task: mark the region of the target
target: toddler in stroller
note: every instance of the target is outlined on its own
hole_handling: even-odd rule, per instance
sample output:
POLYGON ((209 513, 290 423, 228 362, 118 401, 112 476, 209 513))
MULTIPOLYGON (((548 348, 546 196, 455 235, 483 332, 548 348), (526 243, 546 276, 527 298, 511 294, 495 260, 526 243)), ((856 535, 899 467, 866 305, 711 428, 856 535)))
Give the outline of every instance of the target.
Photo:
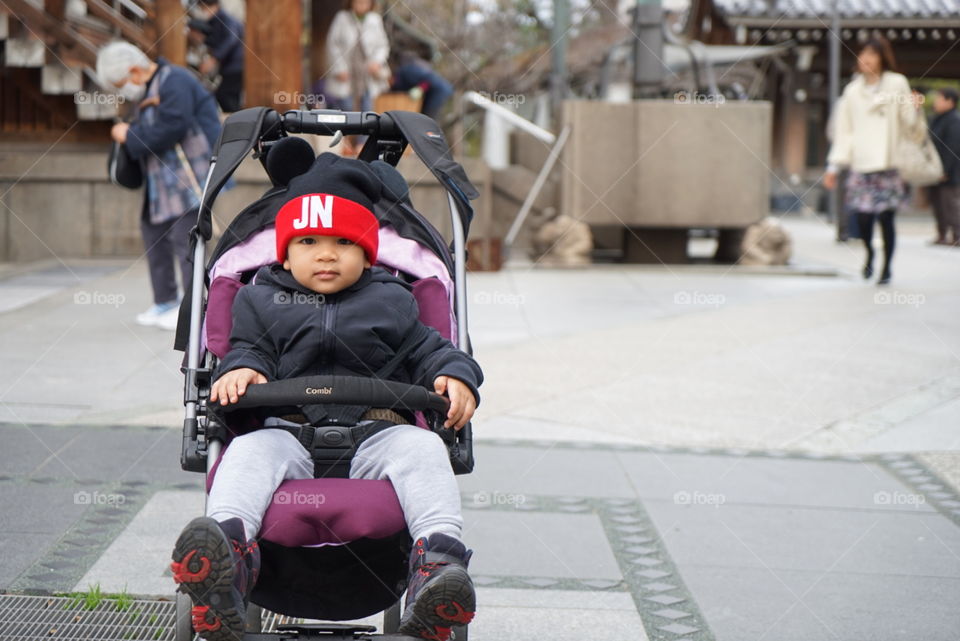
MULTIPOLYGON (((269 538, 265 515, 275 502, 290 502, 289 494, 277 492, 282 484, 332 475, 391 483, 413 545, 409 557, 405 607, 398 632, 419 638, 446 640, 452 627, 469 623, 475 614, 475 595, 467 569, 471 553, 462 543, 459 493, 446 446, 437 432, 416 425, 417 417, 409 410, 354 404, 298 404, 226 413, 251 397, 261 383, 328 375, 335 377, 365 376, 423 386, 449 398, 449 406, 441 419, 443 429, 458 431, 468 424, 478 402, 482 373, 474 360, 422 321, 411 285, 377 265, 380 225, 373 211, 384 189, 381 177, 368 163, 324 153, 291 180, 279 198, 274 227, 276 262, 260 266, 249 284, 235 290, 229 346, 212 375, 207 410, 229 425, 232 437, 210 476, 206 515, 190 521, 176 542, 171 567, 174 579, 192 601, 192 626, 202 637, 211 641, 242 640, 247 606, 257 584, 261 558, 259 538, 269 538), (323 427, 346 429, 352 444, 349 457, 324 468, 318 460, 317 437, 323 427)), ((305 393, 322 396, 333 391, 325 387, 306 388, 305 393)), ((315 504, 327 501, 324 493, 304 495, 315 504)))

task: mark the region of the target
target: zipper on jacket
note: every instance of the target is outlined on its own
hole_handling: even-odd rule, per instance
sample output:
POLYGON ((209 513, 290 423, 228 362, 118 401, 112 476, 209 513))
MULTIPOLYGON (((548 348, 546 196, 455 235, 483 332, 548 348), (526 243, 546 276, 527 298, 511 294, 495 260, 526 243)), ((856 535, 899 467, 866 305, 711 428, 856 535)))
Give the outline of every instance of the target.
POLYGON ((322 327, 320 343, 320 347, 321 353, 320 357, 321 365, 325 366, 332 361, 333 333, 333 311, 334 306, 325 302, 321 306, 321 319, 322 327))

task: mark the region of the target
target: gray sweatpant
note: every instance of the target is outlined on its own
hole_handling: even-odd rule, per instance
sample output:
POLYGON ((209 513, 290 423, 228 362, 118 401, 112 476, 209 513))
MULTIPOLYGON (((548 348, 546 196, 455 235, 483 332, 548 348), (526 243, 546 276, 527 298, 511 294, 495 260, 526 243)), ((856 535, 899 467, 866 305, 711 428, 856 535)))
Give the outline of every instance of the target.
MULTIPOLYGON (((436 433, 411 425, 396 425, 375 434, 362 443, 351 463, 349 478, 390 480, 397 495, 413 541, 437 531, 461 539, 462 521, 459 491, 444 444, 436 433)), ((278 487, 286 479, 313 479, 314 466, 310 454, 291 433, 281 429, 262 429, 235 438, 223 454, 207 499, 206 515, 218 521, 238 517, 243 521, 247 538, 254 538, 260 529, 263 517, 278 487)))

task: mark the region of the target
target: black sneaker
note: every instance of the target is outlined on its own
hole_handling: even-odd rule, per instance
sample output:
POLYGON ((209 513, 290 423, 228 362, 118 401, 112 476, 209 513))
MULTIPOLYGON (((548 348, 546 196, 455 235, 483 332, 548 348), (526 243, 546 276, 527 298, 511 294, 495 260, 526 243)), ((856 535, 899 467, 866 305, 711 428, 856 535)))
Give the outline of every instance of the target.
POLYGON ((467 570, 472 553, 458 539, 439 533, 434 533, 428 539, 422 538, 416 541, 411 552, 410 569, 405 606, 399 629, 401 634, 431 641, 448 641, 452 627, 467 624, 474 618, 476 606, 475 591, 467 570))
POLYGON ((195 631, 204 639, 211 641, 239 641, 243 636, 247 602, 258 575, 260 563, 260 552, 255 540, 245 541, 242 520, 235 518, 219 523, 210 517, 198 517, 189 523, 178 538, 172 557, 171 568, 175 582, 179 584, 179 589, 189 595, 193 603, 192 624, 195 631))

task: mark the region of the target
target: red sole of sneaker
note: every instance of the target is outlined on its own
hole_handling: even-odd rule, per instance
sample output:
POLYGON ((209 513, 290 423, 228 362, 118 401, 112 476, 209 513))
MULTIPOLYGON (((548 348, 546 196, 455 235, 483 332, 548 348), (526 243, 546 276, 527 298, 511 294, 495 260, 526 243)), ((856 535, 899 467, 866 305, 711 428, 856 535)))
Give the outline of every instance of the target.
POLYGON ((426 585, 418 595, 413 606, 414 610, 412 618, 399 628, 400 633, 432 641, 448 641, 452 627, 468 625, 475 617, 476 601, 474 588, 466 570, 458 567, 450 567, 441 580, 426 585))
POLYGON ((178 539, 173 552, 171 568, 180 580, 179 589, 189 595, 194 605, 193 612, 194 629, 207 641, 235 641, 242 637, 245 617, 245 606, 233 589, 234 567, 230 543, 215 520, 205 517, 197 517, 185 528, 178 539))

